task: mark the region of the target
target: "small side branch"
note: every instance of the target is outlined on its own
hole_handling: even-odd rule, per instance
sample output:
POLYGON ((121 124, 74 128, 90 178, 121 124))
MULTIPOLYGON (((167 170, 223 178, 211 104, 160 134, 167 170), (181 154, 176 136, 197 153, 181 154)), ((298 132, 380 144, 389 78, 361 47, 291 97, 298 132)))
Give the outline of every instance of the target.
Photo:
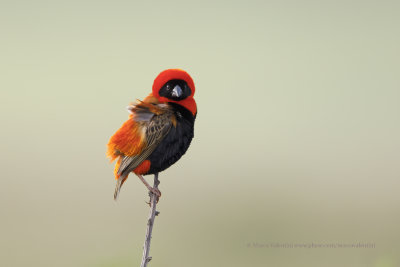
MULTIPOLYGON (((148 262, 153 258, 149 256, 150 246, 152 234, 153 225, 154 225, 155 218, 159 213, 160 212, 156 211, 157 197, 155 194, 150 191, 149 190, 150 200, 150 205, 151 205, 148 219, 146 235, 144 244, 143 249, 143 253, 142 258, 141 267, 146 267, 148 263, 148 262)), ((158 189, 159 182, 158 178, 158 174, 157 172, 154 176, 154 183, 153 187, 154 189, 158 189)))

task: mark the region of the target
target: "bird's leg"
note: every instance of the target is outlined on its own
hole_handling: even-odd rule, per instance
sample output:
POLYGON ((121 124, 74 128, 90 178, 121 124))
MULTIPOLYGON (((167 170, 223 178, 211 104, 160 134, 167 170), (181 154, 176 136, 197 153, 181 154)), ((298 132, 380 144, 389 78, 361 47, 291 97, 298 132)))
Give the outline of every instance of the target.
POLYGON ((139 178, 142 181, 149 191, 157 196, 157 201, 158 203, 158 199, 161 197, 161 191, 156 188, 151 187, 147 182, 142 175, 138 174, 136 174, 139 178))

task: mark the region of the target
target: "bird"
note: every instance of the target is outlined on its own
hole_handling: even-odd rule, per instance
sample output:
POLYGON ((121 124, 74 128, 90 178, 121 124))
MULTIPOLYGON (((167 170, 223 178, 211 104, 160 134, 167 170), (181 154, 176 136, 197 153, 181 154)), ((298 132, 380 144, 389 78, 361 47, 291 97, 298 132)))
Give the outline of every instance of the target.
POLYGON ((152 174, 157 175, 177 162, 187 151, 194 136, 194 125, 197 114, 197 105, 194 99, 195 85, 190 75, 182 69, 165 69, 154 80, 151 93, 143 99, 130 104, 127 108, 130 113, 129 118, 111 137, 107 145, 107 156, 111 162, 116 161, 114 172, 116 183, 113 200, 117 200, 120 191, 129 174, 133 172, 157 198, 157 203, 162 194, 159 190, 150 186, 143 176, 152 174))

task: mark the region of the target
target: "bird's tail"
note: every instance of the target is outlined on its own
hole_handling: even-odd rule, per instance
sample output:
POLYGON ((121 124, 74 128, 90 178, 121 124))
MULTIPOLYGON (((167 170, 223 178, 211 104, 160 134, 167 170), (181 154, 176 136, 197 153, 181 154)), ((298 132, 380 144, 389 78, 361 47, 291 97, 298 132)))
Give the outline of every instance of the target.
POLYGON ((127 177, 125 177, 127 176, 123 177, 122 176, 118 178, 116 184, 114 195, 114 200, 116 201, 120 192, 120 190, 127 177))

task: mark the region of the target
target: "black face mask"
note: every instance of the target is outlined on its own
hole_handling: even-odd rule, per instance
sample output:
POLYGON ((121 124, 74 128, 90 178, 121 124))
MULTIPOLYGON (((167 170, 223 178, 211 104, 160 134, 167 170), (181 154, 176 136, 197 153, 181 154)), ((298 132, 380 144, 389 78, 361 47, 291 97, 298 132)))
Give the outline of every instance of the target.
POLYGON ((190 88, 185 81, 177 79, 175 79, 169 81, 162 86, 159 92, 159 95, 175 101, 179 101, 184 99, 190 96, 191 94, 191 90, 190 88))

